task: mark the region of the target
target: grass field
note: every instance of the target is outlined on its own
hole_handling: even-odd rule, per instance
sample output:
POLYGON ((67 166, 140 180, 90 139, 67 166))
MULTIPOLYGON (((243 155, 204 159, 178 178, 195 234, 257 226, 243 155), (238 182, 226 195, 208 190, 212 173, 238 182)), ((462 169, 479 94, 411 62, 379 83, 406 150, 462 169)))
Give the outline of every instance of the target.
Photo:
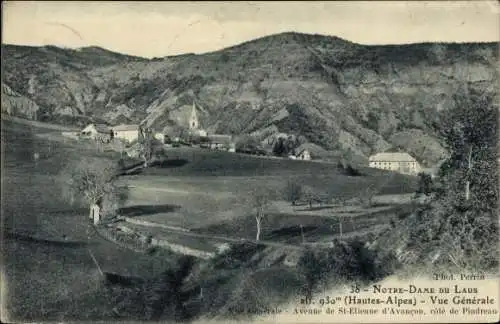
MULTIPOLYGON (((258 176, 282 176, 305 175, 316 175, 320 176, 327 175, 339 174, 339 171, 335 163, 329 162, 296 160, 268 157, 262 157, 244 154, 185 147, 180 148, 169 148, 166 153, 167 158, 140 173, 143 175, 166 176, 243 176, 247 177, 258 176)), ((399 183, 398 192, 404 191, 404 186, 411 186, 414 181, 414 177, 407 176, 376 169, 365 167, 359 167, 359 171, 364 175, 370 177, 393 177, 395 183, 399 183)))
POLYGON ((78 157, 83 151, 77 146, 67 146, 62 143, 39 140, 36 135, 59 131, 48 128, 27 127, 23 124, 2 120, 2 302, 5 307, 2 311, 2 320, 14 321, 67 320, 74 319, 83 320, 112 319, 109 295, 101 284, 98 270, 88 251, 90 249, 99 263, 103 271, 147 278, 156 276, 175 263, 175 257, 170 253, 159 251, 160 255, 151 255, 139 254, 98 238, 92 238, 87 245, 86 224, 87 208, 81 209, 70 206, 61 199, 61 191, 56 185, 56 175, 68 160, 78 157), (34 151, 39 152, 41 157, 37 163, 31 158, 34 151))
MULTIPOLYGON (((111 319, 111 295, 99 282, 97 269, 88 251, 90 247, 104 271, 145 278, 156 276, 176 263, 177 256, 162 250, 155 255, 139 254, 98 238, 92 238, 87 246, 86 227, 87 209, 68 205, 61 197, 61 192, 57 185, 58 172, 69 162, 88 155, 105 158, 117 158, 115 153, 100 153, 88 145, 62 140, 58 129, 2 120, 2 218, 3 240, 2 253, 5 304, 10 314, 9 320, 28 320, 111 319), (33 160, 33 152, 40 153, 39 161, 33 160), (5 235, 6 231, 18 235, 5 235)), ((296 244, 301 236, 300 225, 308 242, 337 234, 341 213, 351 221, 343 222, 345 231, 355 231, 388 221, 397 211, 381 210, 361 219, 355 213, 328 208, 300 211, 301 207, 292 208, 288 202, 283 201, 283 187, 291 176, 301 183, 312 187, 319 193, 333 197, 353 197, 370 184, 377 186, 380 194, 400 194, 414 191, 416 179, 366 168, 361 170, 364 176, 350 177, 340 174, 335 165, 325 163, 261 158, 239 154, 188 149, 171 149, 165 162, 121 179, 131 187, 131 196, 121 211, 122 215, 192 229, 195 233, 253 239, 255 231, 255 221, 246 202, 250 191, 258 187, 269 189, 273 201, 263 228, 263 239, 296 244)), ((213 245, 213 240, 193 239, 171 234, 170 239, 179 243, 208 244, 213 245)))
MULTIPOLYGON (((247 217, 252 218, 248 202, 249 193, 256 188, 266 188, 269 192, 273 201, 269 209, 269 214, 286 219, 292 217, 306 218, 303 222, 308 223, 307 218, 318 216, 333 218, 338 215, 342 214, 342 210, 327 208, 315 208, 313 212, 303 207, 292 208, 291 204, 285 201, 284 188, 288 179, 293 178, 303 185, 310 186, 322 196, 347 199, 359 196, 360 189, 372 185, 379 188, 377 194, 387 199, 388 195, 414 192, 414 178, 398 176, 388 179, 386 174, 376 174, 371 176, 349 177, 339 174, 335 170, 326 174, 317 173, 313 174, 302 173, 292 170, 285 169, 280 171, 281 175, 237 176, 222 176, 202 175, 198 176, 182 175, 167 175, 170 170, 165 170, 166 174, 160 175, 162 170, 148 170, 142 174, 127 177, 127 182, 131 187, 131 196, 123 210, 126 215, 153 222, 157 222, 174 226, 188 228, 197 228, 221 226, 218 234, 235 235, 233 227, 227 228, 224 224, 231 221, 242 222, 241 226, 246 227, 248 222, 241 220, 247 217), (151 174, 157 172, 156 176, 151 174)), ((331 165, 325 165, 324 168, 331 168, 331 165)), ((319 165, 319 163, 309 163, 313 165, 319 165)), ((253 232, 254 223, 251 227, 253 232)))

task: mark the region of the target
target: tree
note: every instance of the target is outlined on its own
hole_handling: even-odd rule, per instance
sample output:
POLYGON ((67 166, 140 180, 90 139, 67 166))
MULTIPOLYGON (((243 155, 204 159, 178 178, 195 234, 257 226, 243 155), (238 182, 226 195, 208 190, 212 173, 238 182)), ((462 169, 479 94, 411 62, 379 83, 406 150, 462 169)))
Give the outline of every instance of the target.
POLYGON ((339 166, 340 166, 344 169, 345 169, 349 166, 353 159, 353 155, 354 155, 351 147, 349 147, 345 150, 342 150, 340 160, 339 166))
POLYGON ((262 187, 257 187, 252 189, 249 196, 249 203, 252 210, 253 210, 256 221, 256 225, 257 229, 256 234, 256 241, 259 241, 262 229, 262 224, 266 217, 266 213, 271 203, 271 195, 270 191, 262 187))
POLYGON ((239 137, 236 142, 236 151, 254 150, 258 148, 259 147, 259 143, 256 137, 248 134, 246 134, 239 137))
POLYGON ((432 178, 429 174, 423 173, 422 172, 418 174, 418 179, 419 177, 418 183, 417 194, 420 194, 429 195, 432 193, 433 189, 433 183, 432 178))
POLYGON ((140 156, 144 159, 144 167, 148 167, 153 158, 157 157, 162 154, 163 150, 163 146, 162 142, 155 138, 152 129, 148 128, 141 129, 139 140, 138 138, 140 156))
POLYGON ((110 160, 98 158, 87 158, 87 157, 69 164, 61 171, 60 178, 64 197, 72 203, 78 202, 88 204, 90 213, 97 204, 101 210, 105 218, 114 216, 116 210, 119 206, 127 197, 127 188, 119 187, 116 182, 119 171, 117 164, 110 160))
POLYGON ((291 150, 290 141, 281 137, 279 137, 276 141, 273 146, 273 154, 277 156, 287 156, 290 150, 291 150))
POLYGON ((314 189, 308 186, 304 188, 303 187, 302 195, 304 198, 308 203, 310 209, 312 209, 314 201, 315 202, 320 202, 321 200, 320 198, 314 189))
POLYGON ((408 226, 413 243, 421 252, 434 250, 435 254, 432 263, 451 265, 461 269, 470 268, 482 271, 498 267, 498 195, 498 184, 499 178, 497 162, 498 142, 497 124, 498 116, 498 106, 493 94, 479 91, 466 86, 461 88, 454 96, 455 106, 443 112, 442 134, 450 152, 450 158, 442 164, 439 173, 440 189, 428 208, 411 219, 414 223, 408 226))
POLYGON ((368 208, 372 207, 373 203, 373 199, 376 194, 379 190, 376 186, 372 184, 361 190, 360 189, 360 193, 358 196, 359 201, 364 208, 368 208))
MULTIPOLYGON (((472 198, 472 187, 476 186, 475 199, 484 199, 485 192, 481 188, 483 181, 491 182, 483 178, 496 168, 496 156, 498 109, 492 95, 464 87, 454 97, 455 107, 447 113, 442 130, 442 134, 451 153, 450 158, 446 166, 453 173, 457 172, 461 174, 459 181, 463 188, 463 200, 468 201, 472 198)), ((490 192, 487 198, 491 200, 493 198, 490 192)))
POLYGON ((153 141, 154 139, 152 130, 150 128, 146 128, 140 127, 139 137, 138 141, 139 145, 140 156, 143 158, 144 162, 144 167, 147 167, 153 156, 153 141))
POLYGON ((297 201, 301 199, 302 198, 303 190, 302 186, 297 180, 293 179, 289 179, 287 182, 285 189, 285 198, 295 206, 297 201))
POLYGON ((298 273, 302 275, 305 281, 305 288, 306 298, 310 300, 312 297, 313 288, 321 278, 324 269, 323 265, 321 261, 315 253, 309 248, 307 248, 303 255, 300 258, 297 264, 298 273))

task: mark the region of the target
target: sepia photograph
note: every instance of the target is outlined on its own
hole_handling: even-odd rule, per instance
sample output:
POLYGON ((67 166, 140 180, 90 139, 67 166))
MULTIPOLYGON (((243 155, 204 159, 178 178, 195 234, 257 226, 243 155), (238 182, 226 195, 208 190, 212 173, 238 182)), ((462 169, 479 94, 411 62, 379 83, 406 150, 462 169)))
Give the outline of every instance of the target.
POLYGON ((1 63, 1 143, 0 320, 5 323, 153 322, 164 323, 492 323, 500 321, 499 230, 499 79, 500 3, 481 1, 2 1, 1 63))

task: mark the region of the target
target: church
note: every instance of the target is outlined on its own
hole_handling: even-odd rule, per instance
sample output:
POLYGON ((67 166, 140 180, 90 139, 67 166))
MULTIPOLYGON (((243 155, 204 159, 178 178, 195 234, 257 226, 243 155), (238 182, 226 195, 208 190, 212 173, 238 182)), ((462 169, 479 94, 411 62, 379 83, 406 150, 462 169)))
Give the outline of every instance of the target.
POLYGON ((235 151, 233 139, 231 135, 212 134, 208 134, 206 130, 201 127, 197 106, 193 100, 192 106, 185 105, 177 109, 170 112, 170 125, 165 127, 163 131, 165 143, 172 142, 178 142, 182 139, 185 141, 190 141, 189 138, 193 136, 198 136, 204 144, 203 147, 220 150, 226 150, 231 152, 235 151))
POLYGON ((189 122, 188 129, 189 129, 191 134, 200 136, 205 137, 207 136, 207 132, 203 129, 200 128, 200 124, 196 107, 194 100, 193 102, 189 118, 189 122))
POLYGON ((197 108, 195 102, 193 101, 192 105, 184 105, 176 109, 169 112, 169 124, 163 129, 163 133, 165 137, 165 141, 170 140, 177 141, 182 138, 186 138, 190 135, 194 135, 203 137, 207 136, 207 132, 204 129, 200 128, 200 121, 197 108))

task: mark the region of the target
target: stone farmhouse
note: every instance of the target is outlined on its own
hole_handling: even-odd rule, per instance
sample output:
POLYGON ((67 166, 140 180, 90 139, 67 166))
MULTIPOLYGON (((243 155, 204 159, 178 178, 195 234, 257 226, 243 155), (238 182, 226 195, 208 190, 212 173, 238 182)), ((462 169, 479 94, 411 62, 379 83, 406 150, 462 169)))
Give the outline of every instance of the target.
POLYGON ((112 132, 110 128, 106 125, 104 124, 96 124, 92 123, 94 124, 90 124, 83 129, 80 133, 80 137, 85 138, 89 138, 95 140, 106 142, 109 142, 112 138, 112 132))
POLYGON ((369 157, 369 167, 387 170, 395 171, 403 174, 407 174, 416 175, 421 171, 421 167, 417 161, 412 156, 405 152, 385 152, 381 153, 378 153, 369 157))
POLYGON ((132 141, 138 140, 139 136, 140 129, 139 125, 130 125, 123 124, 116 126, 112 127, 114 138, 117 138, 122 139, 129 142, 134 142, 132 141))

